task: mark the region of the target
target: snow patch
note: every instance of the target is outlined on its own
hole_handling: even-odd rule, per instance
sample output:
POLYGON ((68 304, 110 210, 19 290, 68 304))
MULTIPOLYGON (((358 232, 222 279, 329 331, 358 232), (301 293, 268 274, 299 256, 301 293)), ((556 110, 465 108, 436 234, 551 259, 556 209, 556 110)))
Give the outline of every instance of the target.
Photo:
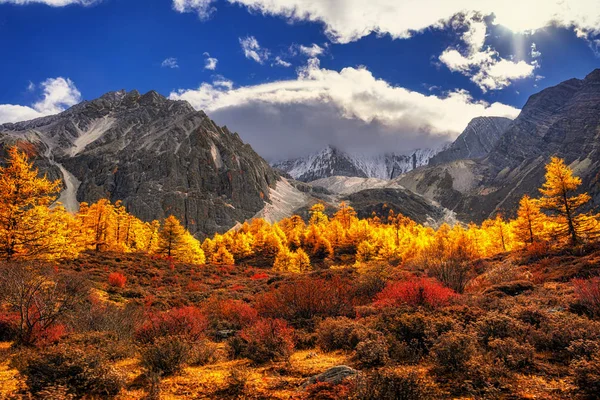
POLYGON ((87 146, 100 138, 104 133, 110 129, 116 120, 115 118, 106 117, 95 120, 91 123, 87 131, 81 133, 79 137, 77 137, 73 143, 73 146, 70 150, 70 156, 75 156, 83 151, 87 146))

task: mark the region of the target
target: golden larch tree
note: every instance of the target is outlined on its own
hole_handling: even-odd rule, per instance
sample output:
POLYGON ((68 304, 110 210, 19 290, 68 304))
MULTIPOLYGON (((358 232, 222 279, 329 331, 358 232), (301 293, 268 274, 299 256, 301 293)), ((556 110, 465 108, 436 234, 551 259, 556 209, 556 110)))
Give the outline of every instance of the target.
POLYGON ((217 265, 235 265, 235 260, 233 256, 227 249, 224 245, 220 245, 214 253, 211 258, 211 263, 217 265))
POLYGON ((521 242, 531 244, 539 240, 543 232, 544 227, 543 227, 545 216, 541 211, 537 199, 532 199, 526 194, 520 201, 517 217, 513 224, 513 229, 517 239, 521 242))
POLYGON ((60 189, 60 180, 51 181, 45 177, 38 177, 38 171, 25 153, 19 151, 17 147, 8 148, 7 166, 0 168, 0 256, 7 260, 18 258, 53 258, 59 256, 62 251, 67 220, 63 217, 64 209, 60 207, 53 211, 49 206, 53 204, 60 189))
POLYGON ((581 179, 573 175, 573 171, 566 165, 563 159, 556 157, 552 157, 550 163, 546 165, 546 169, 545 182, 540 190, 542 196, 540 199, 540 207, 553 213, 553 221, 558 224, 560 234, 569 238, 569 242, 573 245, 578 244, 583 236, 588 233, 597 226, 597 221, 590 213, 581 213, 581 207, 588 203, 591 198, 587 193, 575 194, 581 183, 581 179))

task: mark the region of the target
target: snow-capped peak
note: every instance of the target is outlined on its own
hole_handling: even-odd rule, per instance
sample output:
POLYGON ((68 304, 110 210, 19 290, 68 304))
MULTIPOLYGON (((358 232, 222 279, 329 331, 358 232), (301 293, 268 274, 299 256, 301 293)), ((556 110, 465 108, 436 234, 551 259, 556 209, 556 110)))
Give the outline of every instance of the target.
POLYGON ((435 149, 419 149, 407 154, 392 153, 376 155, 368 155, 357 153, 350 153, 342 151, 332 146, 328 146, 320 151, 304 157, 283 161, 275 162, 271 165, 289 174, 292 178, 302 181, 309 181, 334 176, 343 176, 384 179, 391 179, 428 163, 429 159, 443 149, 445 145, 435 149))

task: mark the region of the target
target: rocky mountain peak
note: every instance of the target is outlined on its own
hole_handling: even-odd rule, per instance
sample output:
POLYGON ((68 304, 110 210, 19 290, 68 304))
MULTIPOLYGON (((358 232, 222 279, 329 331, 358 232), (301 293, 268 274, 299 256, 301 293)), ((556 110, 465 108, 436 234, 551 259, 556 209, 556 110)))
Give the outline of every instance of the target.
POLYGON ((66 184, 60 200, 71 210, 76 210, 80 201, 91 203, 107 197, 112 201, 122 200, 130 212, 144 220, 160 219, 172 214, 178 217, 187 229, 200 236, 224 231, 251 217, 264 207, 279 177, 262 158, 236 135, 217 125, 203 112, 194 110, 188 102, 170 100, 153 90, 142 95, 136 90, 128 91, 121 90, 107 93, 97 99, 80 103, 62 113, 28 122, 0 125, 0 148, 16 141, 27 141, 35 145, 40 156, 37 162, 39 169, 54 179, 61 177, 66 184))
POLYGON ((496 117, 477 117, 470 121, 466 128, 448 148, 438 153, 429 160, 429 165, 437 165, 443 163, 461 159, 475 159, 483 157, 489 153, 512 122, 510 118, 496 117))
POLYGON ((591 82, 598 83, 600 82, 600 68, 598 68, 593 71, 585 77, 584 81, 587 83, 591 82))

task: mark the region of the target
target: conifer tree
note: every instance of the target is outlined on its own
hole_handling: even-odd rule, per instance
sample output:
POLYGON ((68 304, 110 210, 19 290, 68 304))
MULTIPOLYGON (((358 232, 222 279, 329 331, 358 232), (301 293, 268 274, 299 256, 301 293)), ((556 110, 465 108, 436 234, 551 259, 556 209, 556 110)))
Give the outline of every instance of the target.
POLYGON ((185 245, 184 240, 185 230, 177 218, 171 215, 165 219, 159 233, 159 239, 157 253, 165 255, 168 257, 174 257, 179 250, 185 245))
POLYGON ((310 261, 310 259, 306 252, 301 248, 298 248, 295 252, 294 256, 298 272, 302 273, 307 272, 308 272, 313 269, 312 268, 310 261))
POLYGON ((60 189, 60 181, 51 181, 44 177, 38 177, 38 171, 29 160, 28 156, 16 147, 8 148, 7 167, 0 167, 0 257, 9 260, 17 258, 53 258, 62 251, 61 246, 65 232, 64 219, 55 218, 59 210, 53 212, 49 207, 54 201, 60 189))
POLYGON ((311 216, 309 223, 312 225, 326 224, 328 222, 328 218, 326 214, 325 213, 325 206, 321 203, 316 203, 318 204, 314 204, 310 209, 309 212, 311 216))
POLYGON ((543 222, 545 217, 541 212, 538 203, 535 199, 531 199, 528 195, 525 195, 520 202, 516 220, 515 220, 513 225, 515 234, 518 240, 524 243, 532 244, 539 240, 543 230, 543 222))
POLYGON ((540 207, 553 213, 554 215, 553 221, 559 225, 559 233, 564 236, 568 237, 571 245, 578 244, 584 235, 596 229, 597 221, 590 213, 581 213, 581 207, 588 203, 591 198, 587 193, 575 194, 581 183, 581 179, 577 177, 573 176, 573 172, 569 167, 565 165, 564 160, 553 156, 546 168, 546 180, 541 189, 540 207))
POLYGON ((211 263, 217 265, 235 265, 235 260, 233 256, 227 249, 225 246, 221 245, 213 254, 211 259, 211 263))

